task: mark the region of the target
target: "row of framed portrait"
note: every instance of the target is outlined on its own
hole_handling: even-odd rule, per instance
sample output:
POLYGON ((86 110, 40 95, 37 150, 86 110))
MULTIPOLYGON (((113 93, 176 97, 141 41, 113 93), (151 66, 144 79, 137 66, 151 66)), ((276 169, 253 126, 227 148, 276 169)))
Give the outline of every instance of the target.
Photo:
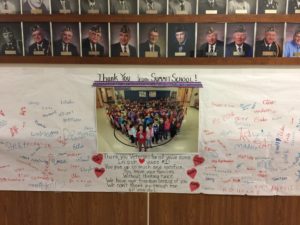
POLYGON ((114 15, 119 14, 123 15, 130 14, 138 14, 142 15, 147 14, 186 15, 209 14, 286 14, 296 14, 300 13, 300 0, 0 0, 0 14, 73 14, 107 14, 114 15))
POLYGON ((5 56, 60 56, 105 57, 282 57, 300 57, 300 24, 294 23, 213 23, 164 24, 162 23, 157 24, 115 23, 52 23, 47 22, 37 23, 16 22, 12 23, 0 23, 0 42, 1 50, 0 55, 5 56))

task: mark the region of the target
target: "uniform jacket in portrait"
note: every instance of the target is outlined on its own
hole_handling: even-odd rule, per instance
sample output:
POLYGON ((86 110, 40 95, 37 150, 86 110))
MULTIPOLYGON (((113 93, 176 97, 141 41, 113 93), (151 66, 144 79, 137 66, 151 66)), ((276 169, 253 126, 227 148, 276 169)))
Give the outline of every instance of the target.
POLYGON ((5 51, 16 51, 16 55, 22 55, 22 51, 21 46, 19 46, 18 42, 14 39, 10 44, 6 43, 5 43, 1 46, 1 50, 0 54, 3 55, 5 55, 5 51))
MULTIPOLYGON (((90 56, 89 53, 90 52, 92 51, 91 47, 91 43, 89 39, 90 38, 86 38, 82 40, 82 55, 85 56, 90 56)), ((104 56, 104 47, 98 43, 96 43, 96 49, 93 50, 100 53, 98 54, 100 55, 96 55, 102 57, 104 56)))
MULTIPOLYGON (((182 11, 181 8, 181 6, 178 0, 174 0, 172 1, 170 0, 169 5, 169 14, 173 15, 177 14, 178 11, 182 11)), ((184 1, 184 11, 188 12, 186 13, 188 14, 192 14, 192 7, 190 2, 185 0, 184 1)))
MULTIPOLYGON (((121 45, 118 41, 118 43, 116 43, 112 45, 111 46, 111 55, 112 57, 116 57, 120 56, 120 54, 122 51, 121 45)), ((132 57, 136 57, 137 55, 136 48, 134 46, 130 45, 128 45, 129 47, 129 51, 130 55, 128 56, 132 57)))
POLYGON ((5 6, 4 1, 2 0, 0 0, 0 13, 2 14, 6 13, 4 14, 16 14, 16 6, 8 0, 6 3, 6 9, 5 6))
POLYGON ((154 1, 153 1, 152 5, 152 9, 149 8, 147 4, 147 1, 146 0, 142 0, 138 3, 140 4, 139 6, 141 15, 142 14, 146 14, 146 11, 149 10, 155 10, 157 11, 157 15, 158 14, 164 13, 162 12, 163 8, 160 2, 154 1))
POLYGON ((136 12, 133 12, 132 2, 134 1, 130 0, 125 0, 125 5, 123 6, 120 2, 119 0, 111 0, 111 4, 110 11, 111 14, 118 14, 118 11, 123 10, 128 10, 129 14, 132 14, 136 12))
MULTIPOLYGON (((54 50, 54 55, 56 56, 60 56, 63 51, 63 42, 60 38, 60 40, 54 42, 54 46, 53 44, 54 50)), ((70 43, 68 45, 68 52, 71 52, 72 57, 73 56, 77 56, 79 55, 77 49, 77 48, 74 44, 70 43)))
MULTIPOLYGON (((209 45, 208 43, 204 43, 204 44, 200 46, 199 50, 197 52, 197 57, 207 57, 210 55, 206 54, 209 52, 209 45)), ((224 42, 223 42, 219 40, 217 40, 216 44, 215 51, 217 55, 215 56, 219 57, 223 57, 224 55, 224 42)))
MULTIPOLYGON (((28 2, 29 1, 27 1, 23 3, 22 10, 24 14, 30 14, 32 9, 28 2)), ((43 2, 40 8, 33 8, 36 9, 40 9, 42 12, 42 14, 49 14, 49 11, 44 4, 43 2)))
POLYGON ((199 2, 200 5, 199 10, 199 14, 205 14, 206 10, 217 10, 217 13, 220 14, 224 14, 225 12, 225 7, 221 7, 217 2, 218 1, 214 1, 214 3, 212 4, 209 3, 208 0, 206 0, 204 4, 202 4, 199 2))
POLYGON ((250 10, 250 5, 246 0, 242 1, 240 1, 232 0, 228 2, 228 14, 235 14, 236 12, 236 10, 246 10, 248 14, 250 13, 251 9, 250 10))
MULTIPOLYGON (((151 51, 150 48, 150 44, 149 40, 141 44, 140 45, 140 57, 145 57, 145 52, 147 51, 151 51)), ((156 43, 154 46, 154 51, 157 52, 159 57, 161 56, 160 53, 160 48, 156 43)))
POLYGON ((260 0, 262 1, 257 1, 259 2, 259 6, 258 9, 259 13, 264 14, 265 12, 265 10, 277 10, 278 8, 278 2, 274 0, 273 0, 271 4, 268 4, 270 3, 266 0, 260 0))
POLYGON ((293 0, 289 2, 289 7, 287 8, 289 8, 288 12, 292 14, 296 13, 295 12, 295 10, 299 10, 300 8, 300 1, 298 5, 297 0, 293 0))
MULTIPOLYGON (((59 13, 61 12, 59 11, 64 9, 62 5, 60 0, 51 0, 52 12, 53 13, 59 13)), ((67 10, 71 10, 72 13, 71 3, 70 5, 70 0, 65 0, 65 9, 67 10)))
POLYGON ((192 42, 188 39, 186 40, 184 45, 179 45, 178 41, 170 46, 169 44, 169 56, 175 56, 175 53, 181 52, 185 52, 187 57, 188 56, 193 57, 194 55, 194 46, 192 42), (180 48, 182 49, 180 52, 180 48))
MULTIPOLYGON (((244 53, 243 57, 252 57, 253 55, 253 49, 249 44, 245 43, 243 43, 243 49, 242 49, 244 53)), ((236 47, 235 42, 233 42, 229 43, 226 47, 226 57, 234 56, 234 54, 232 54, 236 51, 236 47)))
MULTIPOLYGON (((81 11, 85 13, 88 13, 89 10, 98 10, 99 12, 99 14, 103 14, 106 13, 106 8, 105 8, 100 4, 99 0, 96 0, 95 0, 94 4, 90 4, 88 0, 81 0, 81 11)), ((100 0, 101 1, 103 0, 100 0)))
POLYGON ((33 43, 33 44, 29 46, 28 53, 29 56, 33 56, 35 51, 43 51, 44 53, 44 55, 51 55, 51 47, 49 41, 45 39, 43 39, 42 42, 42 46, 40 47, 38 47, 37 43, 33 43))
POLYGON ((261 40, 256 42, 255 52, 255 56, 258 57, 262 57, 263 55, 264 57, 263 52, 274 52, 273 58, 274 57, 280 57, 282 56, 282 52, 281 49, 277 43, 275 42, 272 43, 270 48, 265 44, 265 40, 261 40))

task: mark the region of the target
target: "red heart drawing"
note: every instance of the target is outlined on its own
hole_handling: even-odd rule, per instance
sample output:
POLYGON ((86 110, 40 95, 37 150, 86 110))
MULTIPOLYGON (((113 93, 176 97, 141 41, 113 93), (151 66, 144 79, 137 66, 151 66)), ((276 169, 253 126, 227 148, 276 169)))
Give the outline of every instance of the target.
POLYGON ((195 155, 193 158, 194 165, 196 166, 201 164, 206 160, 204 158, 198 155, 195 155))
POLYGON ((191 192, 195 191, 196 190, 200 187, 200 183, 198 182, 191 182, 190 184, 190 188, 191 192))
POLYGON ((197 170, 194 168, 187 170, 187 175, 191 177, 193 179, 194 179, 197 173, 197 170))
POLYGON ((99 154, 92 156, 92 159, 95 163, 100 164, 101 164, 103 160, 103 154, 99 154))
POLYGON ((103 175, 105 171, 105 168, 100 168, 102 169, 96 168, 95 167, 94 171, 97 177, 99 177, 103 175))
POLYGON ((145 162, 145 158, 139 158, 139 163, 142 164, 145 162))

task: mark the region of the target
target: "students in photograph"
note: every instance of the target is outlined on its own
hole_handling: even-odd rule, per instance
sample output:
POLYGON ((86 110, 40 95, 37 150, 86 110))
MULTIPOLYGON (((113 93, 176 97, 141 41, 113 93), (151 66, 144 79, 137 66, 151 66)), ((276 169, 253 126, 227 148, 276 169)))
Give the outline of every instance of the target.
POLYGON ((154 137, 154 133, 152 125, 152 123, 149 123, 146 127, 146 142, 147 148, 152 148, 152 138, 154 137))
POLYGON ((44 2, 44 0, 26 0, 23 4, 22 8, 23 12, 23 13, 36 14, 48 14, 49 12, 49 11, 45 5, 44 2))
POLYGON ((298 29, 294 32, 293 39, 287 42, 286 42, 284 51, 283 56, 286 57, 300 57, 300 29, 298 29))
POLYGON ((140 10, 140 14, 159 14, 163 13, 163 8, 161 2, 160 2, 156 0, 140 0, 139 5, 140 10))
POLYGON ((2 37, 4 41, 4 42, 1 46, 1 55, 22 55, 21 51, 21 47, 19 46, 18 41, 17 41, 13 32, 9 27, 3 27, 1 33, 2 31, 2 37))
POLYGON ((264 37, 263 39, 256 42, 255 52, 255 56, 258 57, 279 57, 283 54, 279 45, 276 41, 277 37, 277 34, 275 28, 272 26, 270 26, 265 29, 264 37))
POLYGON ((239 57, 252 57, 253 55, 253 51, 252 46, 251 46, 245 42, 247 38, 247 35, 245 27, 242 25, 240 25, 234 30, 233 35, 233 41, 226 46, 226 57, 236 56, 239 57))
POLYGON ((17 12, 15 4, 10 0, 0 0, 0 14, 16 14, 17 12))
POLYGON ((96 25, 91 27, 90 28, 88 32, 88 37, 82 40, 82 55, 85 56, 104 56, 104 48, 99 42, 101 41, 102 37, 101 27, 96 25))
POLYGON ((129 42, 131 39, 131 31, 128 25, 123 25, 120 30, 119 35, 119 42, 112 45, 111 48, 111 56, 114 57, 123 56, 127 56, 136 57, 137 55, 136 48, 133 46, 129 44, 129 42))
POLYGON ((111 0, 111 4, 110 11, 111 14, 133 14, 135 13, 132 5, 134 1, 130 0, 111 0))
POLYGON ((140 44, 140 57, 145 57, 146 54, 150 55, 151 53, 155 53, 156 57, 160 57, 160 47, 157 43, 159 39, 159 32, 157 28, 155 27, 154 27, 150 29, 148 35, 148 40, 145 42, 140 44))
POLYGON ((193 56, 194 54, 194 43, 190 40, 188 39, 189 35, 185 27, 186 26, 180 25, 175 29, 175 34, 176 42, 174 43, 169 44, 169 56, 193 56))
POLYGON ((170 0, 169 5, 169 14, 173 15, 182 14, 192 14, 192 6, 190 2, 191 1, 185 0, 170 0))
POLYGON ((28 51, 28 55, 32 56, 35 55, 51 55, 51 49, 49 41, 45 38, 45 33, 43 29, 38 25, 36 25, 32 28, 31 32, 32 30, 31 36, 34 43, 30 45, 28 51))
POLYGON ((74 34, 72 28, 68 26, 66 26, 63 30, 61 35, 61 39, 58 40, 54 42, 54 55, 57 56, 63 56, 61 55, 70 56, 77 56, 79 55, 77 49, 77 47, 72 43, 73 41, 73 36, 74 34))
POLYGON ((139 151, 140 153, 142 150, 143 147, 145 152, 147 151, 146 138, 146 132, 143 126, 144 125, 139 125, 138 127, 138 131, 136 135, 136 139, 139 151))
POLYGON ((250 5, 247 0, 230 0, 228 3, 228 14, 236 14, 240 13, 238 11, 242 12, 242 14, 250 14, 250 5))
POLYGON ((224 42, 219 40, 218 39, 218 33, 215 31, 213 27, 209 27, 206 33, 206 43, 202 44, 197 52, 197 57, 223 57, 224 55, 224 42))

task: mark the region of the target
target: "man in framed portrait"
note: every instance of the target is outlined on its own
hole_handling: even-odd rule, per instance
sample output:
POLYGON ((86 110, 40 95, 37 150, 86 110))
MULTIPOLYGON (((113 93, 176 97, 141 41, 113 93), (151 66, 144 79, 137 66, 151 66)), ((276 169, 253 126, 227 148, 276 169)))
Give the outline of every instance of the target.
POLYGON ((247 38, 247 33, 245 27, 242 25, 240 25, 234 30, 233 35, 233 41, 226 46, 226 57, 233 57, 231 56, 238 57, 252 57, 253 55, 253 50, 252 46, 251 46, 245 42, 247 38))
POLYGON ((77 49, 77 47, 72 43, 74 34, 72 28, 68 26, 66 26, 63 30, 61 34, 61 39, 58 40, 54 42, 54 55, 57 56, 77 56, 79 55, 77 49))
POLYGON ((185 15, 192 14, 192 6, 189 0, 170 0, 169 5, 169 14, 174 15, 185 15))
POLYGON ((214 29, 213 27, 209 27, 207 30, 206 35, 206 43, 202 44, 197 52, 197 57, 223 57, 224 55, 224 42, 219 40, 218 39, 218 34, 214 29))
POLYGON ((187 30, 185 26, 184 25, 180 25, 176 27, 175 32, 175 36, 176 40, 175 43, 171 44, 171 47, 169 44, 169 56, 193 56, 194 53, 193 44, 189 39, 189 35, 187 30))
POLYGON ((259 1, 259 12, 262 13, 267 14, 271 14, 269 13, 273 14, 277 13, 279 4, 280 3, 276 0, 261 0, 263 1, 259 1))
POLYGON ((51 0, 52 8, 52 13, 56 13, 67 14, 72 13, 71 5, 70 0, 51 0))
POLYGON ((203 4, 202 2, 202 6, 200 0, 199 2, 199 14, 223 14, 225 12, 225 8, 220 6, 219 2, 216 0, 205 0, 203 4))
POLYGON ((228 3, 228 14, 250 14, 250 5, 247 0, 230 0, 228 3))
POLYGON ((299 28, 297 29, 296 29, 293 35, 293 39, 290 41, 286 42, 284 51, 283 56, 286 57, 300 57, 300 28, 299 28))
POLYGON ((300 0, 291 0, 288 5, 288 13, 291 14, 296 14, 300 13, 300 0))
POLYGON ((139 5, 140 10, 140 14, 161 14, 163 9, 163 8, 160 2, 156 0, 140 0, 139 5))
POLYGON ((43 56, 50 55, 51 55, 51 48, 50 43, 45 37, 45 33, 43 29, 38 25, 34 25, 36 26, 33 26, 31 35, 34 43, 29 46, 28 53, 29 56, 36 56, 34 55, 40 56, 45 55, 43 56))
POLYGON ((81 0, 81 11, 85 13, 92 14, 102 14, 106 13, 99 1, 100 0, 81 0))
POLYGON ((36 14, 48 14, 49 12, 49 11, 45 5, 44 2, 44 0, 26 0, 23 4, 22 8, 23 12, 23 13, 36 14))
POLYGON ((16 14, 17 12, 15 4, 10 0, 0 0, 0 14, 16 14))
POLYGON ((21 50, 22 49, 20 45, 22 45, 16 39, 14 34, 12 30, 8 27, 3 27, 1 31, 4 42, 1 47, 1 55, 22 55, 21 50))
POLYGON ((91 27, 90 26, 88 33, 88 37, 82 40, 82 55, 85 56, 104 56, 104 48, 100 43, 100 42, 102 39, 102 34, 101 27, 96 25, 95 25, 91 27))
POLYGON ((282 54, 281 48, 280 47, 276 41, 277 37, 277 34, 274 26, 268 26, 265 30, 264 37, 262 40, 256 41, 255 54, 256 57, 280 57, 282 54))
POLYGON ((110 11, 111 14, 133 14, 133 8, 132 3, 134 1, 128 0, 111 0, 111 4, 110 11))
POLYGON ((160 47, 157 43, 159 39, 159 32, 157 28, 155 27, 154 27, 150 29, 148 33, 148 40, 140 45, 140 57, 160 57, 160 47))
POLYGON ((131 39, 131 31, 128 25, 123 25, 120 30, 119 35, 119 42, 112 45, 111 48, 111 56, 114 57, 122 56, 127 57, 136 57, 137 55, 136 48, 133 46, 129 44, 129 42, 131 39))

